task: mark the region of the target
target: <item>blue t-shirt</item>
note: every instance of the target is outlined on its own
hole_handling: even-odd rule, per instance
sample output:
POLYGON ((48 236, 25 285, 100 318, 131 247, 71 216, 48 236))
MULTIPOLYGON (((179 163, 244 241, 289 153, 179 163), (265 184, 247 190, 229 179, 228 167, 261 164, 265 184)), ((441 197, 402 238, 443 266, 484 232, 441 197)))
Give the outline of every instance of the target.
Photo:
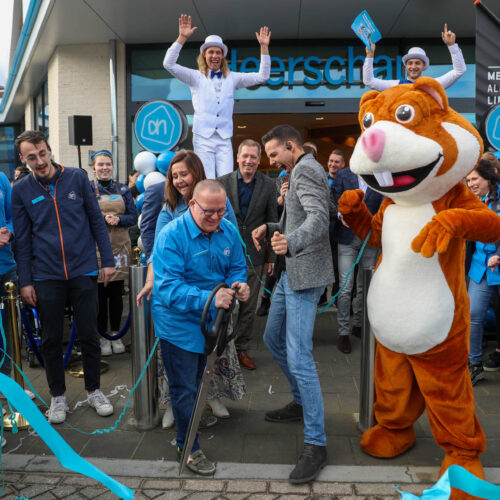
MULTIPOLYGON (((0 172, 0 227, 5 227, 12 233, 14 233, 11 212, 11 186, 8 179, 4 173, 0 172)), ((3 275, 13 269, 16 265, 10 243, 1 247, 0 248, 0 275, 3 275)))
MULTIPOLYGON (((231 286, 234 282, 247 282, 247 265, 235 229, 223 218, 218 229, 207 236, 197 227, 189 209, 184 214, 166 225, 155 239, 153 254, 154 284, 152 304, 152 311, 156 336, 169 342, 187 351, 199 353, 204 353, 205 340, 201 331, 200 320, 205 303, 214 287, 222 281, 231 286)), ((211 313, 215 313, 215 298, 211 307, 211 313)))

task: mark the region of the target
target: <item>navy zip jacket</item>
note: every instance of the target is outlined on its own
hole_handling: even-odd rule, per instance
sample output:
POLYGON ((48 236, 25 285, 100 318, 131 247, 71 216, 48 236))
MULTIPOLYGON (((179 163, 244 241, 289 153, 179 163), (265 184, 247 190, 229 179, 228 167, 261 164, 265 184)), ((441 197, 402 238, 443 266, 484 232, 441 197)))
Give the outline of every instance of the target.
POLYGON ((15 249, 19 281, 20 287, 32 285, 34 280, 67 280, 90 273, 98 269, 95 247, 96 242, 102 259, 102 267, 114 267, 114 258, 105 223, 94 193, 90 189, 88 176, 84 170, 64 167, 54 164, 58 168, 52 194, 49 185, 38 180, 34 174, 26 176, 14 184, 12 192, 12 216, 16 238, 15 249))

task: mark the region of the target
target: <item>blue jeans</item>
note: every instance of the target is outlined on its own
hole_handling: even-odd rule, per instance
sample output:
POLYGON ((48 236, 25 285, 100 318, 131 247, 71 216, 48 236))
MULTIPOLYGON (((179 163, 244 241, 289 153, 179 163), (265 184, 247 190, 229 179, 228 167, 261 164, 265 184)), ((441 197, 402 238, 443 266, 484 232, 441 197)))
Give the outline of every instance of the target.
MULTIPOLYGON (((2 317, 4 331, 6 339, 6 343, 5 350, 8 355, 12 357, 12 336, 9 318, 9 308, 7 303, 5 303, 4 316, 2 317), (6 321, 3 321, 4 317, 6 321)), ((17 277, 16 268, 14 268, 0 276, 0 300, 8 296, 8 294, 4 288, 4 284, 9 281, 13 281, 17 285, 17 277)), ((10 358, 6 356, 4 357, 3 351, 0 351, 0 359, 3 359, 3 363, 0 368, 0 372, 8 376, 11 376, 12 363, 10 358)), ((0 346, 3 350, 3 342, 0 334, 0 346)))
MULTIPOLYGON (((349 335, 350 331, 350 322, 351 292, 352 292, 355 270, 353 270, 350 275, 345 286, 339 295, 337 301, 337 310, 338 329, 339 335, 349 335)), ((356 235, 349 244, 338 244, 339 288, 343 286, 347 275, 357 258, 363 243, 356 235)), ((357 279, 357 292, 353 302, 353 326, 362 326, 362 298, 363 294, 362 279, 357 279)), ((375 267, 378 253, 378 248, 365 246, 364 252, 360 260, 359 265, 360 269, 367 269, 375 267)))
MULTIPOLYGON (((187 351, 178 347, 164 339, 160 339, 160 343, 165 370, 167 374, 174 417, 178 431, 177 436, 177 445, 182 450, 183 448, 190 419, 194 406, 199 385, 200 385, 206 364, 206 355, 187 351)), ((191 452, 197 451, 200 448, 197 434, 191 452)))
POLYGON ((294 400, 303 407, 304 423, 304 439, 305 443, 321 446, 326 446, 326 435, 324 429, 324 411, 322 394, 312 352, 313 344, 313 332, 319 298, 325 286, 297 291, 292 290, 289 285, 286 272, 283 272, 274 293, 264 335, 264 342, 274 358, 278 363, 289 381, 294 400))
POLYGON ((493 297, 500 292, 500 285, 488 285, 485 275, 479 284, 470 279, 468 291, 470 299, 470 312, 471 316, 470 335, 470 344, 469 361, 473 364, 477 365, 482 363, 482 341, 484 328, 483 324, 486 313, 493 297))

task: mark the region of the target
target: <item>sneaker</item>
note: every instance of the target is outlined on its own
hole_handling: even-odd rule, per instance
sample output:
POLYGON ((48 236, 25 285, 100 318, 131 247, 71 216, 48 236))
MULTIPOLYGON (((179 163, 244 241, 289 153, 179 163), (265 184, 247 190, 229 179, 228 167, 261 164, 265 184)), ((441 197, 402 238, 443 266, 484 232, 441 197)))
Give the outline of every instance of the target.
POLYGON ((300 484, 310 482, 314 480, 325 466, 327 462, 326 450, 326 446, 319 446, 305 443, 297 464, 291 473, 289 479, 292 484, 300 484))
POLYGON ((218 418, 225 419, 226 419, 230 418, 230 414, 228 410, 225 406, 220 400, 219 398, 214 398, 206 401, 207 405, 211 410, 213 415, 214 416, 218 418))
POLYGON ((106 396, 98 389, 92 393, 88 393, 88 400, 89 406, 94 407, 98 415, 103 417, 108 416, 112 414, 114 410, 112 405, 106 396))
POLYGON ((199 425, 199 429, 204 429, 212 427, 216 425, 218 421, 218 419, 214 416, 206 412, 204 412, 201 417, 199 425))
MULTIPOLYGON (((197 474, 207 476, 215 474, 216 467, 215 463, 211 461, 206 457, 201 449, 198 450, 189 455, 187 462, 187 468, 193 472, 197 474)), ((182 452, 178 446, 177 451, 178 461, 180 459, 182 452)))
POLYGON ((1 446, 2 448, 6 446, 7 442, 5 438, 2 438, 2 446, 1 446))
POLYGON ((469 369, 472 385, 474 386, 476 383, 485 378, 485 376, 482 364, 478 364, 476 365, 469 363, 469 369))
POLYGON ((164 429, 168 429, 174 426, 175 422, 173 412, 172 405, 170 401, 167 404, 162 420, 162 428, 164 429))
POLYGON ((294 401, 292 401, 283 408, 276 410, 270 411, 265 414, 265 420, 272 422, 288 422, 301 421, 303 416, 303 407, 294 401))
POLYGON ((125 352, 125 347, 121 339, 116 339, 118 340, 111 341, 111 345, 113 353, 116 354, 121 354, 125 352))
POLYGON ((499 371, 500 369, 500 352, 496 351, 494 351, 494 352, 490 354, 488 359, 483 365, 484 370, 487 371, 499 371))
MULTIPOLYGON (((35 398, 35 394, 31 391, 27 389, 25 389, 25 392, 28 397, 33 400, 35 398)), ((3 393, 0 393, 0 400, 5 400, 7 399, 3 393)))
POLYGON ((100 341, 101 355, 104 356, 111 356, 112 352, 111 341, 102 337, 101 336, 100 341))
POLYGON ((48 421, 53 424, 58 424, 64 422, 66 418, 66 412, 70 409, 67 405, 65 396, 63 394, 62 396, 52 397, 50 407, 47 413, 48 421))

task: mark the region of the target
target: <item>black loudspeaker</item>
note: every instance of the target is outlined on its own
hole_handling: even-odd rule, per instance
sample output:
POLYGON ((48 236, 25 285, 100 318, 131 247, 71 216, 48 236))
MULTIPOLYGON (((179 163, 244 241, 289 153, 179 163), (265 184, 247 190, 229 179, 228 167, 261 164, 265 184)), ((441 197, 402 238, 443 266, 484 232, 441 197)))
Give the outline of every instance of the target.
POLYGON ((78 146, 79 145, 92 145, 93 138, 92 135, 92 116, 80 115, 74 115, 72 116, 68 116, 69 140, 69 144, 78 146))

